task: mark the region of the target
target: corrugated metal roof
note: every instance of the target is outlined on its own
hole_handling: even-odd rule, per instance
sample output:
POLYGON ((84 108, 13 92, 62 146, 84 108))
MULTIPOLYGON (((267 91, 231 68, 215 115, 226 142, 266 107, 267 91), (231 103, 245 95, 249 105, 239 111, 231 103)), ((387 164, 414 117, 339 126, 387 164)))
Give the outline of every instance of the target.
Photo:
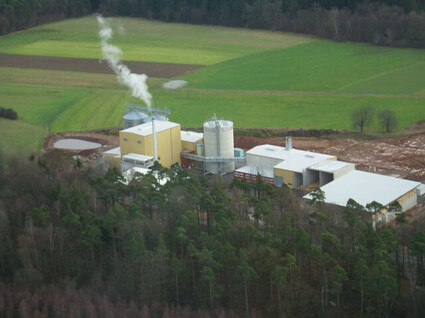
MULTIPOLYGON (((346 206, 347 202, 350 198, 364 206, 371 202, 375 201, 385 206, 398 199, 415 188, 417 188, 421 183, 393 177, 391 177, 362 171, 354 170, 321 187, 321 190, 325 192, 325 202, 335 204, 341 206, 346 206)), ((311 199, 308 193, 305 198, 311 199)))
POLYGON ((142 113, 137 110, 134 110, 123 116, 124 121, 125 120, 139 120, 149 117, 146 114, 142 113))

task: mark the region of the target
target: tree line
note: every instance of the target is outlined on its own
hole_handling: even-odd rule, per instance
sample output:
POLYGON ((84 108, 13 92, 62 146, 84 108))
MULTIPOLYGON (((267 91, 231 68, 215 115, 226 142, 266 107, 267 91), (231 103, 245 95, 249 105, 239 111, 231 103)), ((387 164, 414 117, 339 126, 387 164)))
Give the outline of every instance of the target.
POLYGON ((424 217, 408 224, 404 214, 399 214, 395 226, 387 226, 375 231, 371 225, 357 218, 363 208, 351 200, 342 214, 325 205, 319 191, 309 205, 302 204, 290 189, 272 187, 262 182, 251 184, 235 180, 230 186, 217 176, 210 179, 200 178, 185 170, 175 173, 156 165, 153 173, 133 179, 128 185, 123 185, 120 171, 110 170, 104 175, 63 166, 40 157, 26 162, 0 156, 0 316, 49 317, 79 316, 90 317, 101 316, 108 307, 108 316, 147 317, 332 317, 359 316, 372 317, 423 317, 425 313, 425 273, 424 262, 425 246, 424 217), (161 186, 155 174, 170 181, 161 186))
POLYGON ((122 16, 141 17, 169 22, 180 22, 196 24, 207 24, 293 32, 312 35, 338 41, 364 42, 379 45, 421 48, 425 47, 425 3, 421 0, 402 1, 398 0, 378 0, 372 1, 354 0, 230 0, 67 0, 0 0, 0 34, 4 34, 36 25, 66 18, 97 12, 112 16, 122 16))
POLYGON ((291 0, 182 0, 178 1, 166 0, 147 0, 143 1, 129 0, 107 0, 100 3, 101 11, 113 15, 142 17, 172 22, 182 22, 196 24, 208 24, 292 32, 314 35, 323 38, 341 41, 363 42, 378 45, 425 48, 425 3, 420 0, 405 1, 397 0, 362 1, 350 0, 301 0, 297 1, 291 0))
POLYGON ((43 24, 74 17, 85 15, 94 12, 98 4, 98 0, 0 0, 0 35, 6 34, 12 32, 43 24))

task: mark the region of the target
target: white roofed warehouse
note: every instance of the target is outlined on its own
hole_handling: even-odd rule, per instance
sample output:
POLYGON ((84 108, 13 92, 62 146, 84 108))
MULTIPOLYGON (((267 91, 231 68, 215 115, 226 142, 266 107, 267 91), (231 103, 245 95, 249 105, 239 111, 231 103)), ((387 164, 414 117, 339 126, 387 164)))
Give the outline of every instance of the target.
POLYGON ((235 170, 234 177, 248 181, 256 181, 257 177, 253 177, 255 172, 266 178, 262 180, 279 187, 285 184, 291 188, 306 188, 312 185, 318 186, 332 181, 345 173, 354 169, 354 164, 337 161, 335 156, 294 149, 291 143, 291 139, 287 137, 287 146, 283 147, 267 144, 257 146, 246 152, 246 166, 235 170), (319 168, 318 164, 322 164, 321 168, 319 168), (316 166, 316 170, 310 168, 316 166))
MULTIPOLYGON (((370 219, 375 226, 378 223, 386 223, 390 221, 395 217, 395 213, 386 213, 389 205, 395 201, 399 201, 403 212, 417 205, 417 190, 421 183, 413 181, 361 171, 354 170, 327 184, 320 188, 324 193, 326 203, 342 207, 346 207, 348 200, 351 199, 363 206, 367 211, 366 206, 374 201, 380 204, 386 208, 374 213, 370 212, 370 219)), ((310 193, 304 197, 307 199, 311 199, 310 193)))

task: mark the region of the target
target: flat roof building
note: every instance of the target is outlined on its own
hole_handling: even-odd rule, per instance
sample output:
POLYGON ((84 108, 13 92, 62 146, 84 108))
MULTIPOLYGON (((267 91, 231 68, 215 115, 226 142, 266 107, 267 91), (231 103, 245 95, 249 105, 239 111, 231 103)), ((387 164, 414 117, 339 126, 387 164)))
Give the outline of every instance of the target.
MULTIPOLYGON (((416 188, 422 184, 418 182, 387 176, 356 170, 354 170, 320 188, 325 194, 325 202, 341 206, 346 206, 348 200, 352 199, 363 206, 375 201, 385 206, 411 192, 416 194, 416 188)), ((404 204, 405 206, 400 202, 404 210, 410 208, 415 205, 404 204)), ((309 194, 304 197, 310 198, 309 194)))
POLYGON ((203 144, 203 140, 204 136, 203 133, 194 132, 190 131, 181 131, 181 139, 182 149, 186 149, 192 152, 192 150, 194 154, 202 155, 203 154, 198 154, 197 147, 199 143, 203 144))
MULTIPOLYGON (((180 165, 181 139, 181 129, 180 124, 168 121, 154 120, 155 128, 158 161, 165 167, 168 168, 176 164, 180 165)), ((130 154, 137 154, 154 157, 154 145, 152 125, 152 121, 136 126, 119 131, 119 137, 121 152, 122 156, 130 154)))
MULTIPOLYGON (((266 144, 254 147, 246 152, 246 166, 235 170, 235 177, 242 178, 243 173, 246 180, 252 180, 252 174, 247 175, 248 171, 255 171, 260 172, 273 171, 274 185, 281 186, 285 183, 290 187, 306 187, 315 181, 315 177, 307 178, 307 168, 324 161, 337 161, 335 156, 294 149, 291 145, 289 148, 266 144)), ((320 179, 318 175, 317 180, 320 179)))
MULTIPOLYGON (((379 203, 386 207, 394 201, 399 201, 403 212, 417 205, 417 189, 422 183, 383 175, 356 170, 349 172, 320 188, 324 193, 326 203, 344 207, 346 206, 349 199, 352 199, 364 207, 374 201, 379 203)), ((370 216, 374 226, 378 223, 386 223, 396 217, 394 213, 388 213, 386 208, 370 216)), ((304 198, 311 199, 311 195, 307 194, 304 198)))

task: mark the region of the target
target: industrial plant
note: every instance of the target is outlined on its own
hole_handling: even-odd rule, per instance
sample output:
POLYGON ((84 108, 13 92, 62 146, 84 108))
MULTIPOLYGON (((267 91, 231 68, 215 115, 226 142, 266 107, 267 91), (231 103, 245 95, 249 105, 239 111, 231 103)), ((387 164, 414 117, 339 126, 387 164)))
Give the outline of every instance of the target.
POLYGON ((155 109, 129 105, 123 118, 125 128, 119 132, 119 147, 103 152, 104 170, 112 167, 119 168, 128 175, 133 175, 134 170, 145 174, 156 160, 164 167, 172 169, 194 169, 205 174, 232 174, 235 179, 256 183, 260 177, 265 183, 277 187, 285 186, 303 191, 307 200, 312 198, 311 191, 320 187, 324 194, 324 202, 334 206, 345 207, 349 198, 365 207, 374 200, 384 207, 379 213, 369 213, 371 224, 386 223, 395 218, 396 214, 388 211, 388 206, 395 201, 400 202, 401 210, 405 211, 417 205, 418 198, 425 194, 425 185, 418 182, 355 170, 355 164, 337 160, 336 156, 294 149, 291 137, 286 137, 285 147, 266 144, 257 146, 246 151, 234 147, 233 121, 218 119, 215 114, 203 123, 203 132, 181 131, 181 125, 167 120, 171 112, 166 109, 155 109))
POLYGON ((233 123, 227 120, 219 120, 215 114, 203 124, 203 133, 188 131, 181 131, 181 125, 168 120, 169 110, 152 109, 131 105, 126 108, 129 112, 123 117, 124 129, 119 132, 120 147, 104 152, 103 156, 105 169, 112 167, 120 168, 122 172, 135 167, 150 168, 157 159, 165 168, 174 168, 179 167, 190 169, 197 167, 202 169, 204 173, 221 174, 232 173, 235 169, 235 162, 245 162, 242 150, 234 148, 233 123))

